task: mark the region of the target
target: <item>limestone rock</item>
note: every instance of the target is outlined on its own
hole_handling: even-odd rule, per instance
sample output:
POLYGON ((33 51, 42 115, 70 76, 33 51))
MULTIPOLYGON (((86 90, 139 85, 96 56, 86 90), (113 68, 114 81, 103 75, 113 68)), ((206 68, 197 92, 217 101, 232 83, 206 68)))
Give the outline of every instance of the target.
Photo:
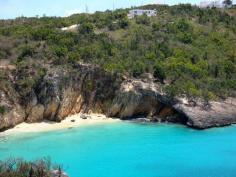
POLYGON ((137 80, 132 80, 124 81, 122 85, 109 110, 108 115, 108 116, 113 117, 117 117, 125 119, 132 118, 130 117, 142 116, 151 117, 159 115, 163 117, 165 117, 169 115, 175 114, 174 110, 169 106, 167 104, 168 102, 164 95, 162 94, 158 85, 146 80, 144 81, 136 79, 137 80))
POLYGON ((9 77, 6 81, 0 81, 0 106, 4 107, 4 112, 0 114, 0 130, 7 129, 25 121, 32 122, 37 122, 45 120, 60 121, 71 114, 81 113, 85 114, 90 113, 101 113, 105 114, 109 117, 114 117, 124 119, 132 119, 140 117, 148 118, 151 121, 166 122, 164 121, 182 123, 192 127, 201 129, 228 125, 236 123, 236 98, 230 98, 216 102, 210 102, 207 108, 199 102, 192 102, 178 98, 174 99, 170 99, 162 90, 161 84, 156 82, 149 73, 138 79, 133 79, 123 78, 116 74, 108 73, 100 68, 89 65, 79 64, 70 69, 58 66, 51 66, 43 77, 35 84, 34 88, 30 88, 27 99, 23 98, 16 90, 17 86, 15 81, 16 77, 8 73, 9 77))
POLYGON ((35 106, 31 109, 29 116, 28 114, 28 116, 26 121, 30 123, 39 122, 43 121, 44 117, 44 106, 40 104, 39 104, 35 106))
POLYGON ((77 101, 78 93, 79 92, 74 91, 73 88, 70 87, 66 89, 63 93, 63 97, 61 101, 60 108, 59 106, 58 114, 57 116, 59 120, 62 120, 69 115, 70 115, 71 112, 73 108, 77 101))
POLYGON ((25 121, 25 111, 23 107, 21 106, 20 105, 18 97, 19 97, 17 93, 15 92, 13 88, 8 85, 3 85, 5 84, 0 82, 0 106, 4 109, 3 112, 0 113, 0 131, 3 130, 7 129, 25 121))
POLYGON ((204 105, 200 103, 199 102, 196 106, 192 106, 187 104, 183 104, 179 103, 175 105, 174 106, 175 109, 183 114, 187 119, 187 124, 188 126, 200 129, 204 129, 208 128, 215 127, 230 125, 236 123, 236 98, 227 98, 229 99, 219 101, 217 102, 210 102, 208 107, 204 107, 204 105))

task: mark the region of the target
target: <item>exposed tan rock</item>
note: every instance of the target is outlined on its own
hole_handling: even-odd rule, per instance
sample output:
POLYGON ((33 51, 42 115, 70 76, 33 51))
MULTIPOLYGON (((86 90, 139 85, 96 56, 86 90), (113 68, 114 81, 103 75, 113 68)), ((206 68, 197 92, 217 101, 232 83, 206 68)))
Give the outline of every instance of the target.
POLYGON ((81 94, 76 98, 75 105, 74 103, 73 107, 71 111, 71 115, 72 114, 80 113, 82 108, 83 103, 83 99, 81 94))
POLYGON ((44 106, 40 104, 39 104, 35 106, 31 109, 29 116, 28 114, 28 116, 26 121, 30 123, 39 122, 43 121, 44 117, 44 106))
POLYGON ((35 87, 29 90, 28 100, 21 98, 15 89, 14 82, 15 77, 10 74, 7 84, 3 81, 0 85, 0 106, 4 106, 6 110, 0 114, 0 130, 6 129, 24 121, 33 122, 38 122, 44 119, 55 121, 60 121, 70 115, 78 113, 103 113, 110 117, 114 117, 123 119, 127 119, 139 117, 146 117, 150 120, 155 121, 161 121, 178 122, 186 124, 191 127, 198 128, 205 128, 228 125, 236 122, 236 98, 230 98, 216 102, 210 102, 210 106, 206 108, 199 102, 193 104, 186 99, 169 99, 162 90, 159 84, 154 82, 153 78, 149 75, 145 75, 142 79, 121 79, 121 77, 106 72, 96 67, 82 65, 78 65, 76 69, 71 71, 64 68, 51 68, 35 87))
POLYGON ((57 113, 59 106, 59 102, 53 101, 49 103, 46 107, 44 113, 44 118, 52 121, 57 121, 56 117, 55 117, 57 113))
POLYGON ((0 106, 4 108, 4 110, 3 115, 1 112, 0 115, 0 130, 2 130, 6 129, 10 127, 13 127, 18 124, 24 122, 25 118, 25 112, 24 108, 19 105, 18 100, 19 102, 17 95, 13 92, 12 91, 10 87, 8 90, 8 92, 2 83, 0 90, 0 106))
POLYGON ((175 111, 172 107, 168 106, 166 106, 162 109, 161 110, 158 115, 160 116, 158 117, 164 118, 172 115, 176 112, 175 111))
POLYGON ((0 130, 9 129, 7 128, 14 127, 16 125, 21 123, 24 122, 25 118, 25 113, 23 108, 18 105, 14 105, 14 107, 6 112, 5 114, 1 115, 0 116, 0 130))
POLYGON ((157 84, 154 84, 153 82, 138 80, 128 80, 130 81, 125 81, 122 85, 119 92, 116 97, 113 101, 113 103, 109 110, 108 115, 114 117, 127 118, 135 116, 139 116, 141 115, 151 117, 155 115, 159 115, 159 112, 163 105, 159 99, 160 91, 159 92, 160 89, 157 84))
POLYGON ((60 106, 58 111, 58 115, 57 116, 59 120, 63 120, 66 117, 71 114, 73 108, 77 101, 78 96, 78 92, 74 91, 73 88, 70 87, 66 89, 63 93, 63 98, 62 98, 60 106))

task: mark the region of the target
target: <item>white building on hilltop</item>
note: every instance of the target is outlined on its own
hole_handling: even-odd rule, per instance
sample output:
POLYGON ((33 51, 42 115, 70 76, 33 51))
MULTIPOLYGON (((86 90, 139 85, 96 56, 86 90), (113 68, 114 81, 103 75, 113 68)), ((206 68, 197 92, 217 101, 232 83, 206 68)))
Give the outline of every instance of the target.
POLYGON ((130 10, 128 16, 129 19, 131 19, 135 17, 136 16, 138 16, 145 15, 145 14, 149 17, 156 16, 157 15, 157 11, 155 10, 147 10, 137 9, 133 9, 135 10, 130 10))
POLYGON ((217 0, 211 1, 209 0, 207 1, 208 0, 204 1, 200 2, 200 3, 199 7, 202 8, 214 8, 212 7, 220 8, 224 8, 224 5, 222 1, 221 0, 217 0))
POLYGON ((73 25, 66 27, 61 28, 62 31, 74 31, 78 30, 78 29, 80 25, 78 24, 74 24, 76 25, 73 25))

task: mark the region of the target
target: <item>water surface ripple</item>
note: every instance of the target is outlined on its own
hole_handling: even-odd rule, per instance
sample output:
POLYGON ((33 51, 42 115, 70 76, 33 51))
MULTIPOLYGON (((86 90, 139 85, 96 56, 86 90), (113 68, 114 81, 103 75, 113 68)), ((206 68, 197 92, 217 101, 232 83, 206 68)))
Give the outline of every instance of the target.
POLYGON ((162 124, 142 124, 126 122, 118 122, 109 124, 100 124, 84 126, 78 128, 44 133, 24 134, 12 135, 4 139, 4 141, 0 141, 0 159, 4 159, 10 157, 22 157, 31 160, 46 156, 50 156, 53 162, 63 164, 64 169, 69 173, 70 177, 236 177, 236 126, 199 131, 190 129, 180 125, 162 124))

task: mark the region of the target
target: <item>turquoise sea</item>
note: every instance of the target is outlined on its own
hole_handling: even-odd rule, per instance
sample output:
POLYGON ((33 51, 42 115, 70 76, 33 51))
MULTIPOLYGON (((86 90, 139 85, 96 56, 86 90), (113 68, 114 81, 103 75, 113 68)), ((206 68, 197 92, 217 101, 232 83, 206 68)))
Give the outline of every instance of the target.
POLYGON ((5 140, 0 142, 0 159, 4 159, 10 156, 15 157, 22 157, 31 160, 46 156, 50 156, 53 162, 61 164, 70 177, 236 177, 236 126, 199 131, 190 129, 180 125, 166 124, 144 124, 128 122, 118 122, 116 123, 101 124, 82 126, 78 128, 45 133, 25 134, 11 135, 5 140))

